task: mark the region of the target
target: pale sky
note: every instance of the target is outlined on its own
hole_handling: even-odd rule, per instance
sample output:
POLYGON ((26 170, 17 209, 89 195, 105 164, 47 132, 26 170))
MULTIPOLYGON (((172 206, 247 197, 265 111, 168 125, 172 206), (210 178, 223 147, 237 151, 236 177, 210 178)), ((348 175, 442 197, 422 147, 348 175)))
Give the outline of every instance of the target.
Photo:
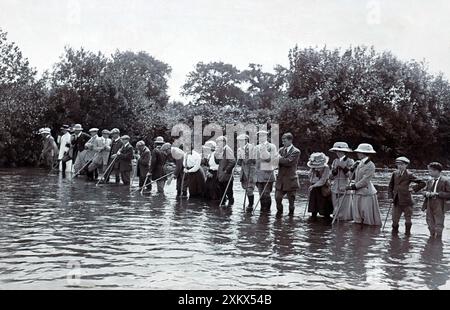
POLYGON ((111 54, 116 50, 146 51, 153 56, 169 64, 173 69, 169 93, 172 99, 181 99, 179 92, 187 73, 192 70, 197 62, 222 61, 236 65, 240 69, 245 69, 249 63, 260 63, 269 71, 277 64, 288 66, 288 51, 297 44, 301 47, 317 46, 340 47, 344 48, 361 44, 372 45, 379 51, 389 50, 402 59, 427 60, 431 73, 444 72, 446 77, 450 77, 450 1, 446 0, 273 0, 70 0, 0 0, 0 27, 9 32, 9 39, 17 43, 33 66, 41 72, 54 64, 62 53, 65 45, 111 54))

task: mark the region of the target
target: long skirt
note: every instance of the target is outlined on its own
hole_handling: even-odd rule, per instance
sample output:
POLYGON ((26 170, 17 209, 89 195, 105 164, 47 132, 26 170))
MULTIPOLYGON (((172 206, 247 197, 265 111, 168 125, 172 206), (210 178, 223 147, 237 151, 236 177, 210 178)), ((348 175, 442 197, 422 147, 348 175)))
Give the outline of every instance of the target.
POLYGON ((308 212, 314 213, 318 213, 323 216, 328 216, 332 214, 333 210, 333 206, 331 197, 325 197, 322 195, 321 188, 313 188, 311 192, 310 192, 308 208, 308 212))
POLYGON ((201 170, 196 171, 198 172, 191 173, 187 173, 186 175, 188 183, 189 197, 196 198, 201 197, 205 188, 205 181, 204 176, 201 170))
POLYGON ((220 193, 220 189, 218 180, 217 175, 217 171, 214 171, 210 170, 209 172, 212 176, 206 179, 204 194, 204 198, 207 200, 217 200, 221 199, 220 193))
POLYGON ((377 196, 376 194, 372 195, 355 195, 353 202, 353 218, 355 223, 363 223, 361 224, 380 226, 382 223, 377 196))
POLYGON ((337 217, 338 220, 345 221, 349 221, 353 220, 353 214, 352 207, 353 199, 353 194, 347 193, 348 194, 342 193, 332 193, 333 211, 333 217, 337 217), (338 210, 339 208, 339 214, 337 214, 338 210))

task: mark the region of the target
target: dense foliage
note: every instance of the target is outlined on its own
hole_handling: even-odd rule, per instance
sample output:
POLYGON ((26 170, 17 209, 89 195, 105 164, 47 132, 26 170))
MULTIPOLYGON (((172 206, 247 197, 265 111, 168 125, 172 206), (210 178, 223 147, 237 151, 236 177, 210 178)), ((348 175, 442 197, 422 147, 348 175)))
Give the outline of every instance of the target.
POLYGON ((311 152, 328 150, 334 141, 343 140, 354 146, 362 142, 372 143, 378 152, 376 161, 392 164, 392 157, 403 155, 410 157, 415 167, 422 167, 431 160, 439 160, 449 166, 450 136, 450 84, 442 75, 434 76, 428 73, 425 64, 414 61, 402 62, 389 52, 377 53, 373 48, 359 47, 340 50, 295 47, 289 53, 289 69, 278 66, 271 72, 264 72, 261 65, 251 63, 244 71, 224 62, 198 63, 193 71, 188 74, 182 93, 190 102, 186 104, 170 102, 167 92, 171 67, 144 52, 118 51, 109 57, 102 54, 68 47, 54 67, 40 78, 14 43, 8 42, 6 34, 0 30, 0 166, 28 165, 36 162, 40 149, 40 140, 34 131, 43 126, 52 127, 54 134, 62 124, 82 123, 84 127, 118 128, 132 136, 134 142, 141 138, 150 143, 157 134, 169 139, 172 126, 180 122, 192 125, 195 116, 202 116, 204 125, 213 122, 222 125, 240 122, 262 124, 278 123, 282 132, 291 131, 295 137, 295 142, 303 151, 302 159, 306 160, 311 152))

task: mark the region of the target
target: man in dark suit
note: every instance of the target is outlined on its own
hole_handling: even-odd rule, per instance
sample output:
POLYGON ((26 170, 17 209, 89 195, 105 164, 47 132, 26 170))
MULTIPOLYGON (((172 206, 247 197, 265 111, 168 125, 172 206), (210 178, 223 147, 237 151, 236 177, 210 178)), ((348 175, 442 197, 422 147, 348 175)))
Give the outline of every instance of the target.
POLYGON ((408 158, 404 157, 400 157, 396 159, 397 170, 392 173, 388 189, 389 197, 393 200, 392 219, 392 233, 397 234, 399 230, 399 223, 402 213, 404 213, 405 219, 405 234, 410 235, 412 224, 411 220, 413 212, 413 202, 411 194, 411 191, 417 192, 426 185, 425 182, 419 179, 406 169, 410 162, 408 158), (410 183, 415 183, 416 185, 410 190, 410 183))
POLYGON ((164 175, 164 167, 166 163, 167 157, 168 157, 165 151, 161 150, 161 148, 165 143, 163 137, 157 137, 154 143, 155 147, 152 153, 151 158, 150 173, 153 181, 156 180, 158 193, 164 193, 164 189, 166 178, 161 179, 164 175))
POLYGON ((428 165, 429 172, 432 178, 426 184, 426 191, 424 194, 425 199, 422 210, 426 210, 426 219, 431 237, 441 240, 444 227, 445 215, 445 201, 450 199, 450 180, 447 178, 441 175, 444 166, 437 162, 433 162, 428 165))
POLYGON ((116 184, 120 183, 120 177, 119 164, 116 159, 113 165, 112 162, 113 161, 115 156, 114 155, 118 153, 119 150, 123 147, 123 143, 120 138, 120 130, 116 128, 115 128, 110 131, 111 137, 111 145, 106 147, 106 149, 109 149, 109 155, 107 164, 109 168, 108 171, 105 171, 105 183, 109 183, 110 176, 113 172, 115 176, 115 182, 116 184))
POLYGON ((124 146, 112 157, 117 157, 116 161, 118 164, 121 178, 124 185, 130 185, 130 176, 132 169, 132 162, 134 155, 134 150, 130 143, 130 136, 125 135, 120 138, 124 146))
POLYGON ((218 165, 218 171, 217 173, 220 190, 221 198, 225 195, 222 205, 228 200, 228 206, 232 206, 234 204, 233 189, 233 170, 236 165, 236 161, 232 150, 227 144, 227 138, 223 136, 216 138, 217 148, 215 155, 215 160, 218 165))
POLYGON ((83 128, 80 124, 76 124, 73 128, 74 132, 71 138, 72 156, 72 162, 75 163, 77 155, 85 149, 85 144, 91 139, 90 135, 83 132, 83 128))
POLYGON ((295 205, 294 205, 296 192, 299 188, 298 177, 296 171, 301 152, 292 144, 293 136, 291 133, 287 133, 282 136, 283 149, 282 147, 279 151, 278 162, 278 173, 276 183, 276 189, 275 198, 277 206, 277 216, 281 216, 283 211, 282 198, 287 195, 289 203, 289 215, 293 217, 295 205))
POLYGON ((146 178, 147 180, 147 184, 146 186, 147 190, 151 190, 151 182, 148 180, 147 175, 149 172, 151 156, 151 153, 148 147, 146 146, 144 141, 139 141, 136 145, 139 155, 137 163, 137 175, 139 178, 139 187, 142 188, 145 184, 146 178))

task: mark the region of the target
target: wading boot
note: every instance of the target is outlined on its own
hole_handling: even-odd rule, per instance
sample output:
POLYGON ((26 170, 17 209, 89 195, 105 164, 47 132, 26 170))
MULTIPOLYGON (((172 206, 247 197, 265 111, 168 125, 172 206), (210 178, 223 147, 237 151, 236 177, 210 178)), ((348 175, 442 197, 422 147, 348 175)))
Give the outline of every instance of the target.
POLYGON ((249 203, 246 209, 247 214, 248 213, 252 213, 253 209, 254 200, 254 196, 252 195, 253 196, 248 196, 248 199, 249 203))
POLYGON ((392 228, 392 234, 398 234, 399 230, 399 225, 393 225, 392 228))
POLYGON ((412 223, 406 223, 405 226, 405 234, 406 236, 410 236, 411 235, 411 231, 412 223))

